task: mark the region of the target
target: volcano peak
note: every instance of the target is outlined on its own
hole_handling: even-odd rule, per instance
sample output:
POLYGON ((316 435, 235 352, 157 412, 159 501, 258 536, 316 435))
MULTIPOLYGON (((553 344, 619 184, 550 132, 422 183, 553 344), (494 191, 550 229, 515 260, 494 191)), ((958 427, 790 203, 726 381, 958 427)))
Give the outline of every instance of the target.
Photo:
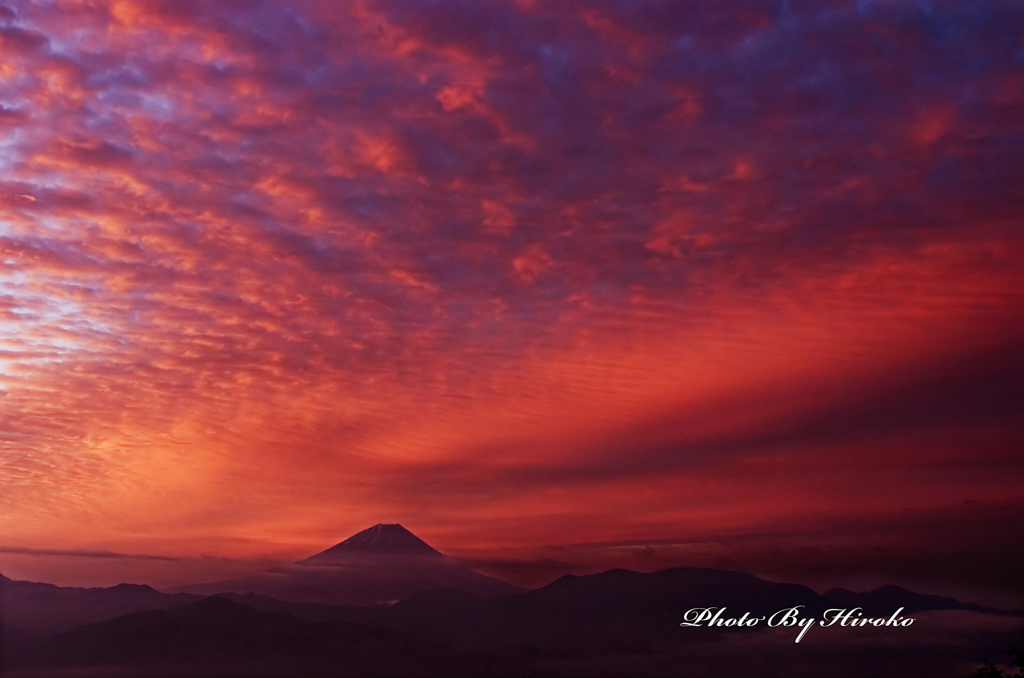
POLYGON ((379 523, 354 535, 318 554, 255 576, 194 586, 180 589, 205 595, 228 592, 241 593, 250 592, 292 602, 309 602, 340 605, 372 605, 403 599, 419 592, 440 589, 455 589, 486 597, 519 593, 522 589, 478 573, 454 559, 446 557, 399 524, 385 524, 379 523))
POLYGON ((442 554, 417 537, 411 532, 399 524, 387 524, 379 523, 350 537, 330 548, 303 561, 308 564, 314 564, 347 556, 372 555, 430 556, 441 556, 442 554))

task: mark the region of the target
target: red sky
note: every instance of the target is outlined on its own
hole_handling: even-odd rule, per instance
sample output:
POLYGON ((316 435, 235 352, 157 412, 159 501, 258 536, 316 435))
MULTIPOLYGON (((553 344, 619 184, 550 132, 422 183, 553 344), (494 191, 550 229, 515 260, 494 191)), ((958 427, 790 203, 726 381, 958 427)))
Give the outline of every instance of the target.
POLYGON ((622 2, 598 1, 113 2, 46 0, 0 6, 0 571, 9 576, 71 584, 176 583, 214 579, 309 555, 377 522, 400 522, 434 546, 508 580, 534 585, 568 572, 694 564, 737 568, 813 583, 909 582, 946 591, 1006 592, 1021 554, 1021 229, 1024 211, 1024 12, 1018 2, 622 2))

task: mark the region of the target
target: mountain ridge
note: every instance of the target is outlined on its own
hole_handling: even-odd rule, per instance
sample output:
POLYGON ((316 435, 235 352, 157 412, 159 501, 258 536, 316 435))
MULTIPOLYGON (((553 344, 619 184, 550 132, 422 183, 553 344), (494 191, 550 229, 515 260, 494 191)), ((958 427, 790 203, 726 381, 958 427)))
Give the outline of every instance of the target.
MULTIPOLYGON (((22 646, 13 658, 13 669, 100 667, 98 677, 114 666, 159 667, 170 664, 223 668, 223 675, 266 675, 271 661, 281 675, 305 675, 305 667, 293 662, 309 660, 312 674, 346 667, 357 675, 420 675, 424 664, 434 667, 436 676, 527 675, 536 671, 535 662, 546 662, 555 676, 562 661, 587 662, 592 670, 617 657, 651 658, 651 673, 640 667, 629 675, 666 675, 657 668, 658 661, 692 659, 694 654, 721 643, 736 643, 737 649, 772 633, 762 628, 740 633, 732 629, 680 629, 679 622, 687 608, 715 606, 761 614, 800 604, 812 615, 842 603, 796 583, 773 582, 745 572, 697 568, 672 568, 647 574, 619 569, 588 575, 568 575, 538 589, 517 595, 482 598, 458 589, 420 591, 390 606, 360 607, 288 602, 253 594, 216 595, 198 600, 118 586, 93 590, 88 597, 71 590, 0 579, 15 598, 20 588, 35 595, 43 593, 90 607, 105 598, 123 602, 125 591, 161 598, 163 605, 75 628, 22 646), (517 671, 503 674, 495 662, 509 662, 517 671)), ((896 593, 931 609, 938 605, 959 614, 980 614, 957 600, 919 594, 897 587, 882 587, 881 592, 849 593, 868 602, 873 594, 885 596, 874 604, 887 604, 896 593)), ((841 642, 843 634, 821 634, 819 642, 841 642)), ((989 634, 991 621, 980 625, 989 634)), ((1015 610, 998 613, 1020 616, 1015 610)))

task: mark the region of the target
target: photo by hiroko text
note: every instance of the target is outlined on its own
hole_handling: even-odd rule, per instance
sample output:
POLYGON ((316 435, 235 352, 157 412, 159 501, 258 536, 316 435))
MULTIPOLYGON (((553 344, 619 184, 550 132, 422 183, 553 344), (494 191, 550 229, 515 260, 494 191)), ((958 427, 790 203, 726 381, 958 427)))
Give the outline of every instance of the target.
POLYGON ((796 627, 801 629, 795 640, 798 644, 810 628, 815 625, 825 628, 833 626, 846 627, 905 627, 913 624, 914 618, 899 616, 904 609, 902 606, 888 617, 865 617, 862 608, 832 608, 825 611, 819 621, 814 615, 806 615, 801 612, 803 604, 780 610, 770 615, 755 615, 747 611, 739 616, 726 616, 726 607, 691 608, 684 615, 684 621, 679 624, 684 627, 755 627, 763 623, 768 627, 796 627))

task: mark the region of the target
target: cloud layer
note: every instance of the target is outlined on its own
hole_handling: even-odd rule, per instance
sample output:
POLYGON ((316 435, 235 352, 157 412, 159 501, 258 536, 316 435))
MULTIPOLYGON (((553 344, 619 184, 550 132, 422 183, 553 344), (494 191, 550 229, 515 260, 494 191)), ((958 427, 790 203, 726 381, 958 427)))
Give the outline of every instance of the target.
POLYGON ((1024 10, 1015 2, 527 2, 85 2, 9 2, 0 13, 0 522, 9 547, 231 556, 305 555, 375 522, 402 522, 442 550, 471 552, 572 543, 798 533, 887 520, 905 509, 943 512, 968 499, 1001 507, 1020 503, 1019 321, 1024 131, 1024 10))

